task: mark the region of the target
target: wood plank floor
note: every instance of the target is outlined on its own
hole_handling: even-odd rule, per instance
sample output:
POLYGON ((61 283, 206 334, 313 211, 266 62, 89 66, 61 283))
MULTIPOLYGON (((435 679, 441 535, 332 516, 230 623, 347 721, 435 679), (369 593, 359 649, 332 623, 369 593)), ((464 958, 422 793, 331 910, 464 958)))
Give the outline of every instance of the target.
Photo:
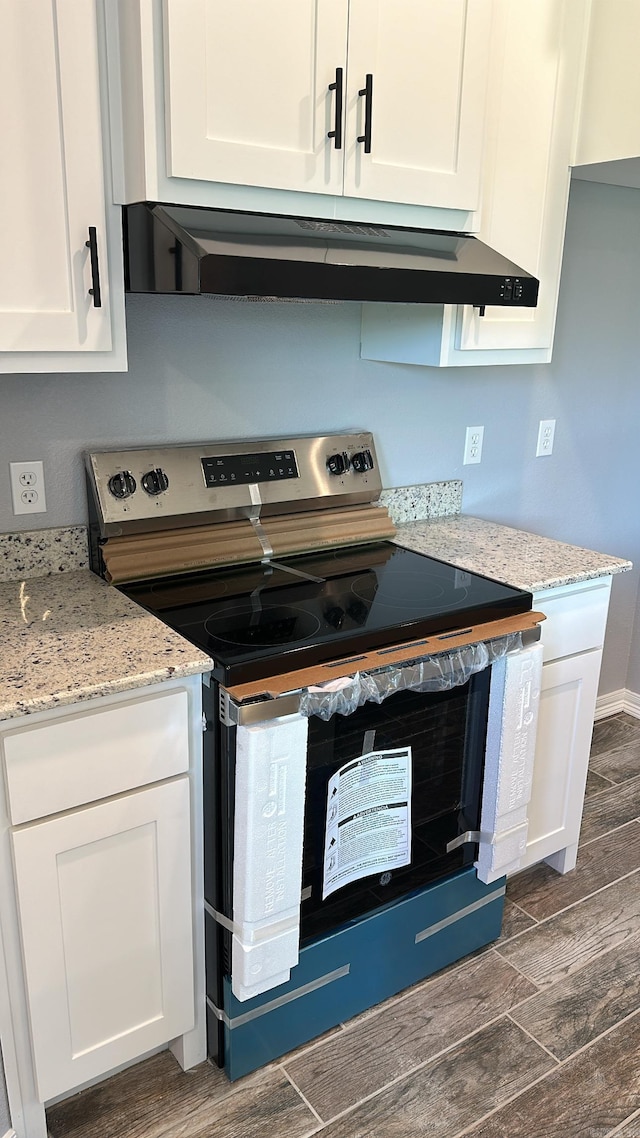
POLYGON ((577 868, 563 877, 541 865, 510 881, 502 936, 494 945, 342 1026, 314 1043, 231 1086, 222 1073, 206 1064, 184 1074, 167 1051, 49 1109, 47 1116, 51 1138, 223 1138, 299 1138, 319 1134, 327 1138, 455 1138, 462 1134, 481 1138, 640 1138, 640 722, 623 713, 595 725, 585 817, 577 868))

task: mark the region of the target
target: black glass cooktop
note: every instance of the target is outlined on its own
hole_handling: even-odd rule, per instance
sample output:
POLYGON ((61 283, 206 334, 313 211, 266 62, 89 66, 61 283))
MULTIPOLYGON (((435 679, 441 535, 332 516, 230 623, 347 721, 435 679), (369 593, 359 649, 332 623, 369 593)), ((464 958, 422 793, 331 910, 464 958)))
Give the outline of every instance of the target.
POLYGON ((214 658, 216 676, 228 685, 252 680, 350 655, 531 610, 531 594, 387 542, 372 544, 293 557, 271 564, 253 564, 208 571, 192 575, 122 586, 123 591, 214 658))

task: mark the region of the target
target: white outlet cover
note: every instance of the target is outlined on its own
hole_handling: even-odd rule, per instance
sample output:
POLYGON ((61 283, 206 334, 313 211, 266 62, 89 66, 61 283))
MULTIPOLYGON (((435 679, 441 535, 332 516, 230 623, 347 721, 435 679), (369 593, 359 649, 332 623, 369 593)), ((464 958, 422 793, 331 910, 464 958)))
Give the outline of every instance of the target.
POLYGON ((42 513, 47 511, 44 478, 43 462, 39 460, 33 461, 13 462, 9 463, 11 491, 12 495, 13 511, 15 515, 42 513))
POLYGON ((484 426, 472 426, 466 428, 464 453, 463 460, 463 465, 481 463, 484 430, 484 426))
POLYGON ((539 426, 536 450, 536 457, 547 456, 551 455, 553 451, 554 438, 556 423, 556 419, 540 420, 539 426))

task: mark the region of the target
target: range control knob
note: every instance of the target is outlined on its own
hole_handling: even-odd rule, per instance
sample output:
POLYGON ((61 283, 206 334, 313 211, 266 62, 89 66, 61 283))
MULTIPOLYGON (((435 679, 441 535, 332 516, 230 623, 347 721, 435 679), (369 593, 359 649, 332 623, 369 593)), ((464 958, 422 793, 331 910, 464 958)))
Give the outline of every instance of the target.
POLYGON ((136 481, 132 474, 128 471, 120 471, 111 477, 108 482, 108 490, 114 497, 120 500, 125 499, 132 495, 136 489, 136 481))
POLYGON ((364 451, 353 454, 351 460, 354 470, 360 473, 365 472, 373 468, 373 461, 371 453, 369 450, 362 450, 364 451))
POLYGON ((349 467, 349 459, 347 453, 337 453, 330 456, 327 460, 327 468, 330 474, 335 475, 342 475, 349 467))
POLYGON ((169 483, 166 473, 160 468, 156 468, 145 473, 142 478, 142 485, 144 489, 149 495, 156 496, 167 490, 169 483))

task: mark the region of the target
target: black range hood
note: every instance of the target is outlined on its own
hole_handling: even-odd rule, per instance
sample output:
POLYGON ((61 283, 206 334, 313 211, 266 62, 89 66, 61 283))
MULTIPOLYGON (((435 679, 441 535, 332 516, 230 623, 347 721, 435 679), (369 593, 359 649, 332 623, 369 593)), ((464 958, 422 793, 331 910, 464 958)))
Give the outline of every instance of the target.
POLYGON ((149 203, 139 203, 125 207, 125 238, 127 287, 130 292, 203 294, 285 300, 353 301, 487 305, 536 307, 539 281, 472 236, 442 231, 404 228, 149 203))

